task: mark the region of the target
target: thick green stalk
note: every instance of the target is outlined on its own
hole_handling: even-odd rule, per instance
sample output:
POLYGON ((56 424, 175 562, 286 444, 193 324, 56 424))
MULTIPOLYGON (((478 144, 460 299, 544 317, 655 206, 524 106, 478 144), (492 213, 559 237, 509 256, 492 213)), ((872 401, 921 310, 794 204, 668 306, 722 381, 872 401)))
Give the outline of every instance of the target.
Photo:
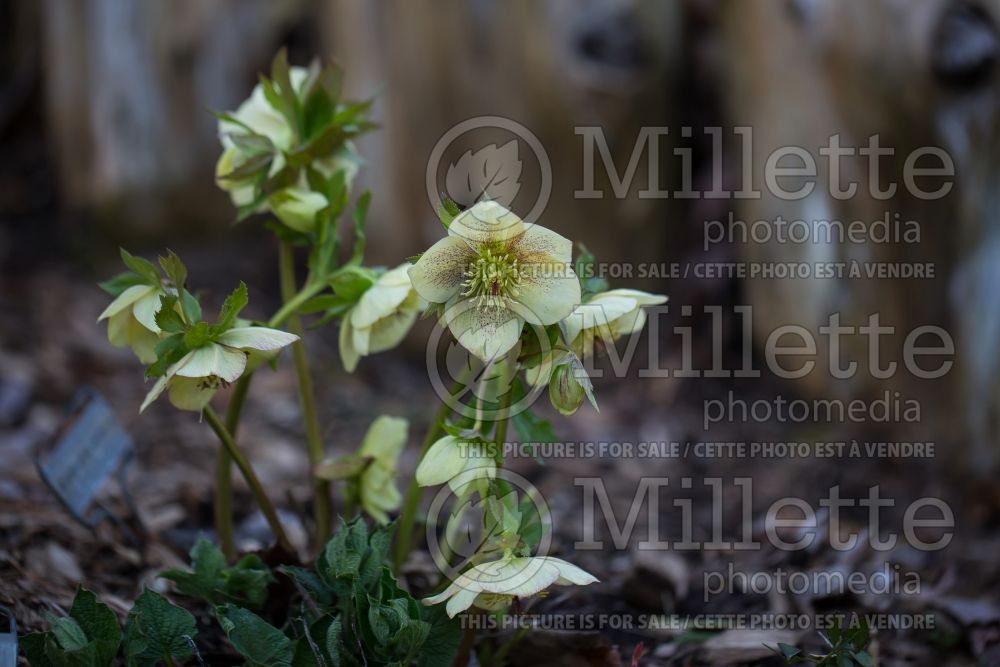
POLYGON ((265 517, 280 546, 291 553, 294 553, 294 549, 280 521, 275 508, 258 477, 249 462, 237 446, 235 441, 218 416, 211 407, 206 407, 203 412, 205 418, 243 475, 257 503, 265 517))
MULTIPOLYGON (((303 413, 311 470, 315 469, 323 460, 324 452, 314 393, 305 345, 302 337, 302 327, 300 319, 295 313, 299 306, 295 306, 287 317, 287 330, 301 337, 292 346, 293 358, 296 371, 300 401, 303 413)), ((314 511, 316 523, 316 546, 321 549, 330 536, 332 521, 332 509, 330 489, 330 482, 312 475, 312 483, 314 494, 314 511)), ((294 258, 292 245, 285 241, 280 241, 279 254, 279 268, 282 296, 286 306, 308 292, 304 289, 296 294, 296 284, 294 272, 294 258)), ((283 308, 276 317, 282 314, 283 308)))
MULTIPOLYGON (((214 511, 216 532, 223 552, 228 560, 232 561, 236 555, 233 520, 232 459, 226 447, 219 447, 217 455, 215 477, 215 502, 214 511)), ((249 386, 250 375, 248 374, 240 378, 236 384, 227 409, 225 423, 226 430, 235 438, 240 414, 249 386)))

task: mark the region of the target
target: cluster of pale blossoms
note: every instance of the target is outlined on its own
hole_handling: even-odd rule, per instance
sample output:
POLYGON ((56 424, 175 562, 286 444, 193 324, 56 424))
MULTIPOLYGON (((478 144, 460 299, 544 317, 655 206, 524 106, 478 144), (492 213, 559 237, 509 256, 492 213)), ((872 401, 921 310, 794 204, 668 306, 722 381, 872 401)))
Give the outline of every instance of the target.
MULTIPOLYGON (((571 241, 540 225, 527 223, 499 203, 486 199, 461 212, 448 201, 440 214, 448 234, 412 262, 388 270, 361 266, 363 236, 349 263, 337 266, 336 222, 359 164, 344 128, 364 129, 364 124, 342 110, 330 116, 340 134, 323 127, 310 128, 308 114, 295 114, 323 104, 323 93, 333 85, 321 71, 290 67, 284 82, 264 80, 234 113, 220 115, 219 132, 224 151, 217 164, 217 181, 244 215, 271 212, 292 233, 314 246, 306 288, 317 306, 311 310, 340 320, 339 351, 345 370, 353 372, 363 357, 398 346, 422 312, 436 313, 460 345, 486 365, 480 384, 524 374, 525 382, 537 388, 547 384, 551 403, 562 415, 573 415, 587 397, 597 407, 581 360, 594 355, 597 347, 642 330, 646 317, 642 307, 665 302, 666 297, 633 290, 595 290, 573 270, 571 241)), ((174 255, 161 259, 162 272, 150 262, 122 253, 130 271, 112 280, 109 289, 117 297, 100 317, 108 320, 108 338, 114 345, 131 347, 155 381, 141 409, 166 392, 171 403, 184 410, 204 410, 218 389, 241 378, 299 337, 271 326, 255 326, 237 317, 247 300, 244 285, 228 297, 215 323, 203 322, 198 302, 185 286, 186 271, 174 255)), ((580 568, 554 557, 533 557, 515 503, 495 485, 506 426, 479 418, 471 428, 441 423, 445 435, 429 446, 415 474, 419 486, 450 484, 460 499, 476 494, 496 509, 500 527, 443 592, 426 600, 430 604, 445 602, 450 616, 474 606, 492 611, 553 585, 586 585, 597 580, 580 568)), ((358 453, 325 461, 315 472, 320 478, 345 481, 349 507, 359 506, 380 524, 403 504, 395 482, 399 455, 407 439, 407 421, 382 415, 372 424, 358 453)), ((510 401, 509 388, 497 391, 499 405, 510 401)))

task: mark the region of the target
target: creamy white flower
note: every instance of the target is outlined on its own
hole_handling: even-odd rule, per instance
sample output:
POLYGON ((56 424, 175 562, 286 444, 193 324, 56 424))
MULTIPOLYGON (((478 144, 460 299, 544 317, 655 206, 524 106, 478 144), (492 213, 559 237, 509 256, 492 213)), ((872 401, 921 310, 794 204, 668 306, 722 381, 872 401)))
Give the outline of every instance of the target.
POLYGON ((474 605, 486 609, 497 609, 506 606, 515 597, 526 597, 534 595, 552 585, 587 585, 597 582, 597 578, 575 565, 554 557, 506 557, 499 560, 477 565, 462 573, 441 593, 423 600, 424 604, 431 605, 447 601, 446 609, 450 618, 474 605))
POLYGON ((567 337, 580 357, 592 354, 594 341, 598 338, 607 343, 640 331, 646 322, 646 316, 643 306, 658 305, 667 302, 667 296, 628 289, 616 289, 594 295, 589 301, 578 306, 564 321, 567 337))
POLYGON ((412 286, 408 272, 409 264, 404 264, 381 275, 352 308, 343 316, 339 336, 339 349, 344 368, 349 372, 353 372, 361 357, 391 349, 400 343, 415 322, 422 305, 419 296, 412 286))
POLYGON ((500 358, 516 345, 525 322, 538 325, 554 324, 567 316, 580 301, 581 292, 578 279, 571 267, 572 244, 569 240, 539 225, 525 223, 515 214, 494 201, 481 201, 459 215, 450 224, 447 236, 429 248, 409 271, 413 286, 422 297, 432 303, 445 304, 444 319, 460 344, 483 361, 500 358))
POLYGON ((402 501, 401 495, 396 485, 397 464, 400 453, 406 443, 408 431, 408 420, 384 415, 377 418, 369 428, 358 453, 363 457, 372 457, 371 461, 361 474, 359 481, 359 492, 362 508, 379 523, 386 524, 389 520, 387 512, 398 510, 402 501))
POLYGON ((290 228, 305 233, 312 232, 316 227, 316 215, 330 204, 323 194, 296 187, 290 187, 277 192, 269 198, 268 203, 272 211, 279 220, 290 228))
POLYGON ((465 441, 449 434, 435 442, 425 454, 416 471, 416 479, 419 486, 430 486, 448 483, 457 494, 462 495, 472 483, 479 479, 495 479, 497 468, 495 459, 491 454, 486 443, 465 441))
POLYGON ((141 362, 148 365, 156 360, 155 347, 160 340, 161 328, 156 324, 155 315, 161 305, 161 297, 168 295, 161 286, 147 285, 134 285, 125 290, 99 315, 98 322, 108 319, 108 338, 110 343, 117 347, 131 347, 141 362))
POLYGON ((170 367, 157 381, 149 392, 140 408, 140 413, 166 390, 171 403, 179 409, 201 411, 220 387, 233 382, 241 376, 246 368, 248 355, 252 351, 267 352, 276 351, 298 340, 298 336, 283 331, 262 327, 240 327, 227 330, 215 341, 192 350, 170 367))

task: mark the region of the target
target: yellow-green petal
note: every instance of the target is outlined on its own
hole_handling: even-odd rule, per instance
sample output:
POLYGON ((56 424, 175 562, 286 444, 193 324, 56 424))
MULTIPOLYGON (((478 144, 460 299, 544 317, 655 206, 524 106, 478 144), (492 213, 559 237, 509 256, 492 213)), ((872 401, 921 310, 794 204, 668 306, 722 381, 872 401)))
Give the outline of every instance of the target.
POLYGON ((453 436, 447 435, 436 441, 426 453, 418 466, 416 473, 417 483, 421 486, 432 486, 446 483, 465 469, 466 463, 467 446, 463 447, 459 440, 453 436))
POLYGON ((188 353, 179 363, 175 372, 178 376, 193 378, 203 378, 215 376, 227 382, 233 382, 241 376, 246 366, 248 356, 244 353, 215 343, 210 343, 188 353))
POLYGON ((449 226, 448 232, 451 237, 462 239, 471 244, 500 244, 509 242, 524 233, 526 225, 516 214, 494 201, 486 200, 478 203, 458 215, 449 226))
POLYGON ((408 272, 413 288, 427 301, 433 303, 444 303, 459 293, 469 266, 476 256, 475 251, 463 240, 454 236, 449 236, 440 240, 424 253, 414 265, 410 267, 408 272))
POLYGON ((512 349, 518 342, 524 322, 518 315, 507 308, 488 305, 479 306, 470 300, 453 300, 446 308, 444 317, 455 339, 471 353, 483 361, 489 361, 500 358, 512 349))

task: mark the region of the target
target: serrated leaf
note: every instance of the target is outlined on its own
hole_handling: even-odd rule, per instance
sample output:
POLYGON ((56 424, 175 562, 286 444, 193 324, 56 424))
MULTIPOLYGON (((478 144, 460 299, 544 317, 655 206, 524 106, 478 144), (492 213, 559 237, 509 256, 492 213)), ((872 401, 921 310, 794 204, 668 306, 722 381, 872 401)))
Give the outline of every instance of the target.
POLYGON ((239 286, 225 300, 221 307, 217 325, 219 331, 226 331, 232 327, 241 311, 245 308, 248 303, 248 292, 246 284, 240 280, 239 286))
POLYGON ((192 293, 185 289, 180 289, 180 300, 183 314, 185 319, 188 324, 193 325, 200 323, 202 316, 202 312, 201 307, 197 299, 192 293))
POLYGON ((459 618, 452 619, 448 617, 444 605, 422 606, 423 619, 431 626, 428 635, 420 649, 417 661, 418 667, 449 667, 454 660, 462 640, 463 632, 459 618))
POLYGON ((197 634, 195 619, 189 612, 172 604, 162 596, 148 589, 144 589, 143 593, 136 601, 128 616, 125 631, 125 651, 128 667, 152 667, 167 659, 180 662, 193 655, 187 637, 194 638, 197 634))
POLYGON ((168 255, 159 257, 159 262, 164 272, 173 285, 179 289, 185 286, 187 278, 187 268, 177 254, 172 251, 168 251, 168 255))
POLYGON ((126 271, 98 284, 101 289, 112 296, 117 297, 127 289, 133 286, 147 284, 147 281, 140 275, 131 271, 126 271))
POLYGON ((47 619, 51 626, 50 632, 63 650, 69 652, 77 651, 85 647, 89 642, 88 638, 76 620, 70 617, 64 617, 58 618, 47 613, 47 619))
POLYGON ((178 302, 178 297, 171 295, 162 295, 160 298, 160 306, 154 317, 156 324, 165 332, 169 334, 182 333, 186 328, 186 324, 181 314, 177 311, 176 306, 178 302))
POLYGON ((231 644, 246 659, 251 667, 290 667, 294 652, 292 641, 279 630, 248 610, 232 605, 222 605, 216 608, 216 615, 231 644))
POLYGON ((457 203, 455 202, 445 194, 441 192, 440 196, 441 198, 437 208, 437 212, 439 219, 446 230, 450 227, 451 222, 462 212, 457 203))
POLYGON ((120 255, 124 263, 130 270, 143 278, 146 284, 155 285, 160 283, 160 273, 153 264, 144 258, 132 255, 123 248, 120 248, 120 255))
POLYGON ((73 618, 86 635, 94 647, 95 654, 99 665, 110 665, 117 654, 121 642, 122 632, 116 615, 108 606, 100 602, 94 593, 80 586, 76 594, 70 613, 73 618))
POLYGON ((319 576, 307 569, 295 566, 282 566, 279 570, 293 579, 298 586, 318 604, 323 607, 329 607, 332 603, 332 592, 319 576))

